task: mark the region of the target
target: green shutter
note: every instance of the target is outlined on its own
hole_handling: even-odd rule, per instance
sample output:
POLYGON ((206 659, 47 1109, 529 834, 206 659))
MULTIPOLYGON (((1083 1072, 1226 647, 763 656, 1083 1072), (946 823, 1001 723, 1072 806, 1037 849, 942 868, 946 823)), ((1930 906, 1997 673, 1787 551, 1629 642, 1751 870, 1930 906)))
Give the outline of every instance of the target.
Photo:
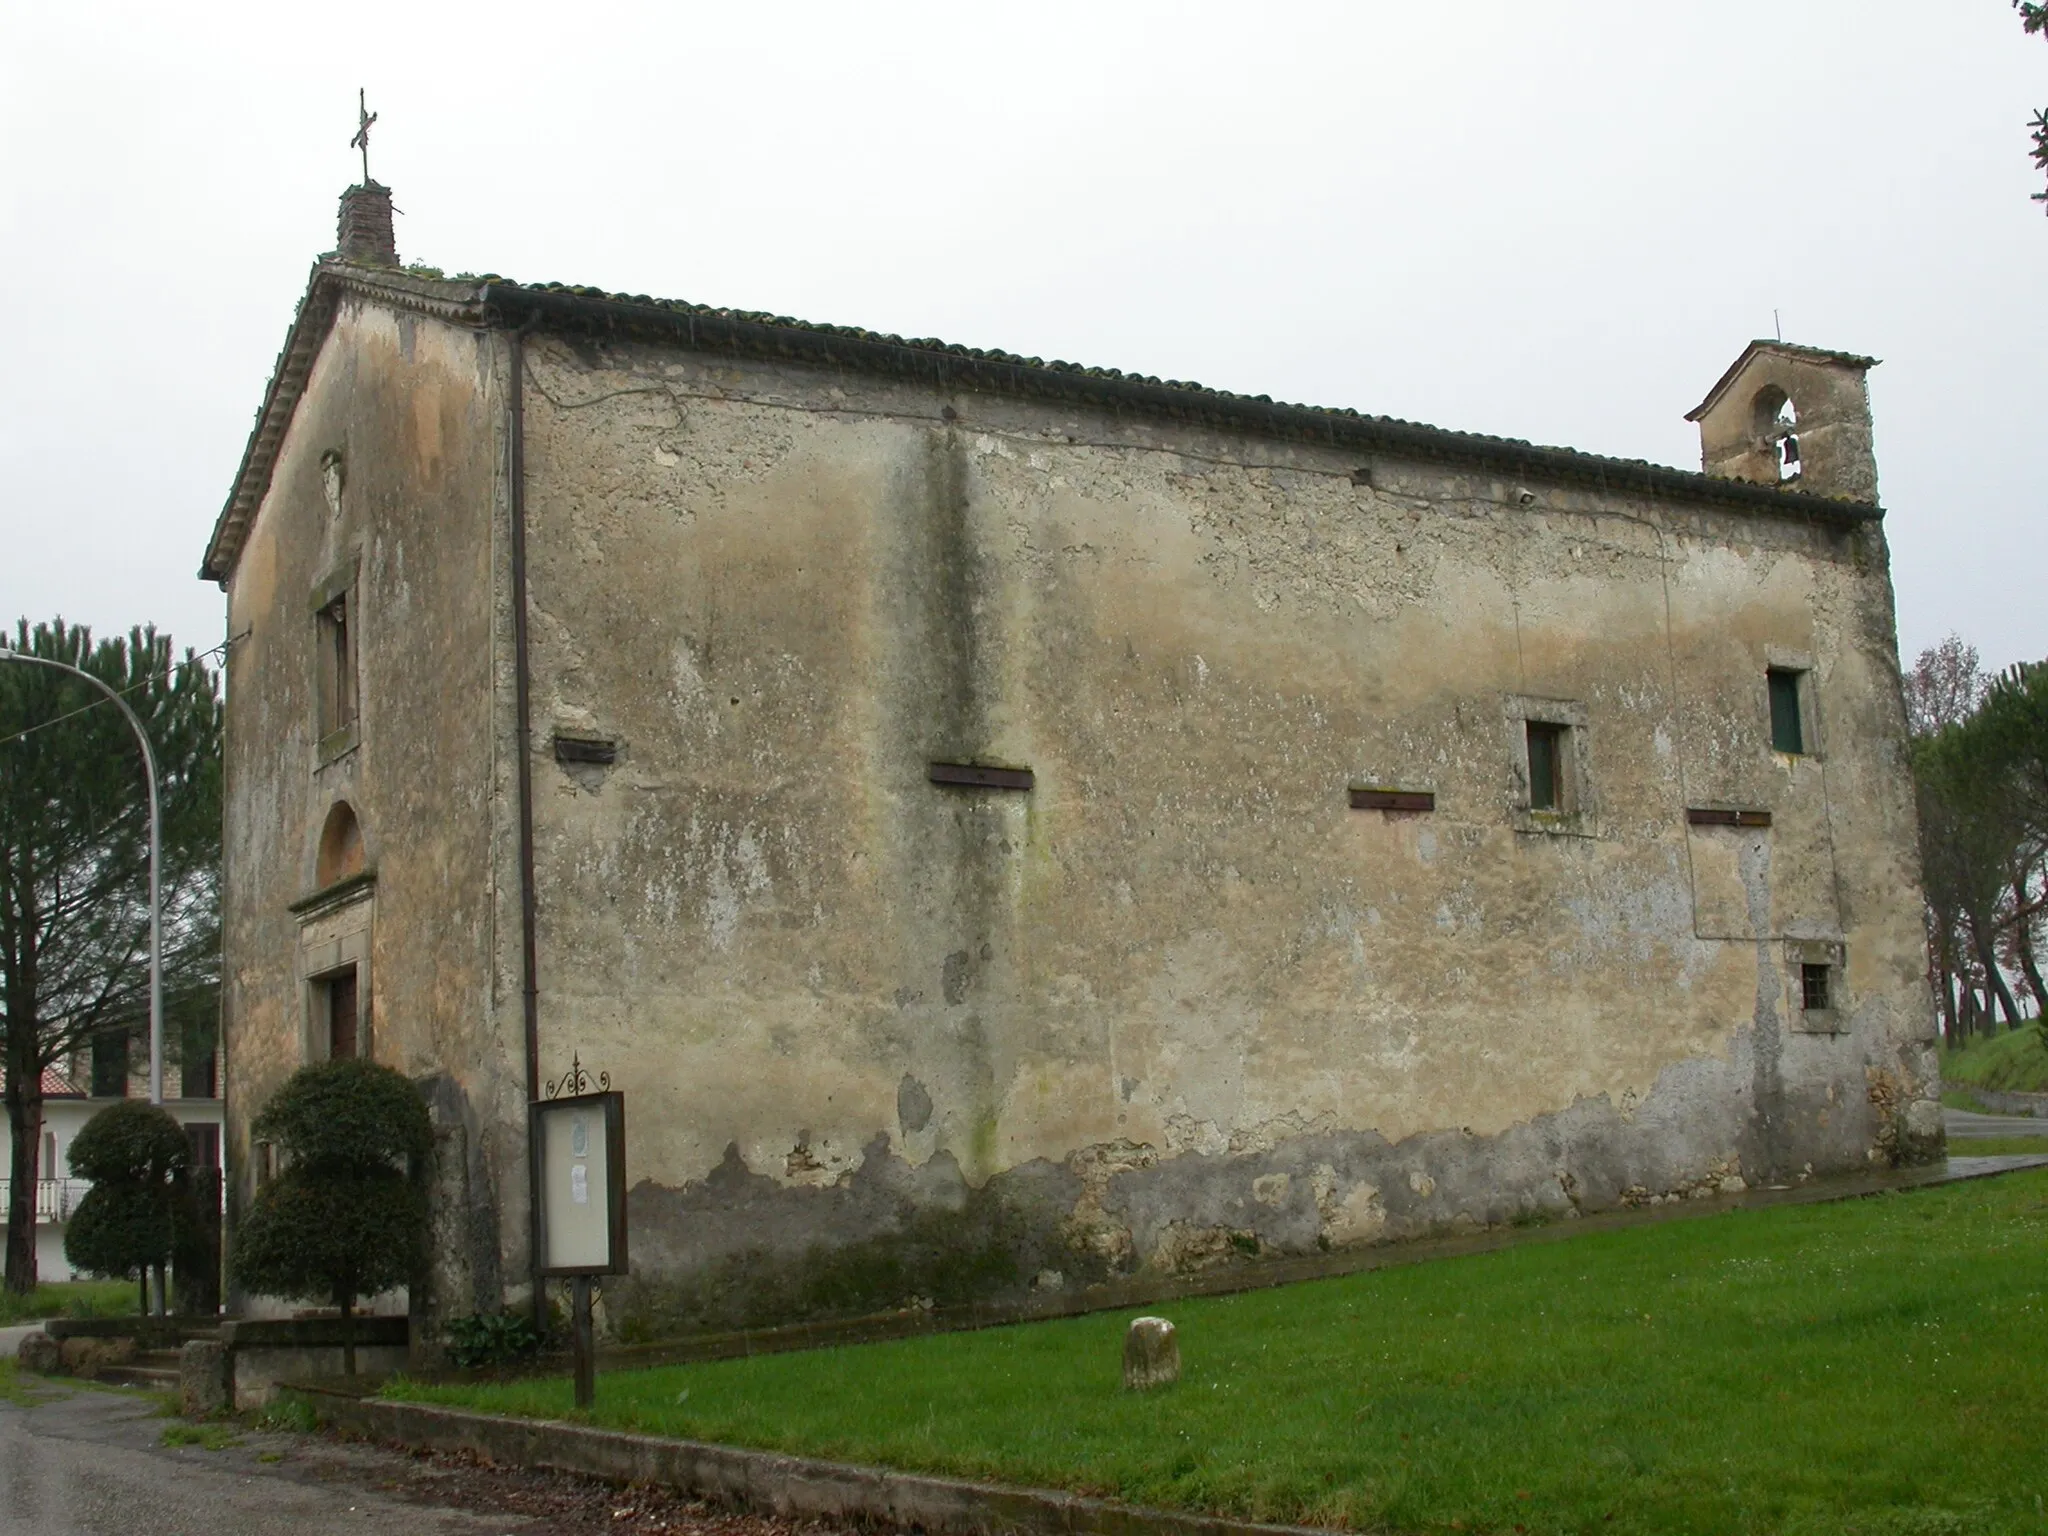
POLYGON ((1552 724, 1531 721, 1526 724, 1530 782, 1530 807, 1535 810, 1559 810, 1559 748, 1562 729, 1552 724))
POLYGON ((1804 752, 1800 705, 1800 674, 1791 670, 1771 669, 1767 673, 1773 749, 1781 753, 1800 754, 1804 752))

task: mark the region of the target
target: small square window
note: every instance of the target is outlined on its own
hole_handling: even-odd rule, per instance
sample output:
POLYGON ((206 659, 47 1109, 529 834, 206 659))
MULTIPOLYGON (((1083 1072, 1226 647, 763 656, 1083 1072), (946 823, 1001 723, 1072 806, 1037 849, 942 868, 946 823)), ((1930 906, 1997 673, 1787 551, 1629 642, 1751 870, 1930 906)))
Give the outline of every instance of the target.
POLYGON ((1502 739, 1506 806, 1510 822, 1518 832, 1548 836, 1591 837, 1598 835, 1596 794, 1589 756, 1591 742, 1588 708, 1578 700, 1549 696, 1508 694, 1503 697, 1508 734, 1502 739))
POLYGON ((1769 668, 1767 674, 1772 748, 1777 752, 1792 755, 1804 754, 1806 750, 1801 707, 1801 672, 1784 668, 1769 668))
POLYGON ((1807 1012, 1825 1012, 1832 1008, 1832 967, 1826 964, 1802 963, 1801 970, 1802 1009, 1807 1012))
POLYGON ((1570 796, 1568 738, 1570 727, 1556 723, 1531 720, 1526 722, 1526 735, 1529 776, 1529 807, 1536 811, 1561 812, 1569 810, 1570 796))

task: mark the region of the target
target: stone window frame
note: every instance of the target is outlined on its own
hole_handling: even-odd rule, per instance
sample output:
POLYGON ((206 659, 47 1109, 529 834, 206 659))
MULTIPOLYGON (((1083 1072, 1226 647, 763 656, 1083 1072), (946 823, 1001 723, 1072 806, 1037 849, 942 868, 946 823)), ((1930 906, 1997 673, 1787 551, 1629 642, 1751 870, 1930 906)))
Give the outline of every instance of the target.
POLYGON ((1815 661, 1813 653, 1767 644, 1759 684, 1761 690, 1760 717, 1767 750, 1774 757, 1789 761, 1808 760, 1819 762, 1824 756, 1815 661), (1796 675, 1802 750, 1796 754, 1787 754, 1776 748, 1771 729, 1771 704, 1769 692, 1769 676, 1773 671, 1796 675))
POLYGON ((362 606, 359 599, 360 553, 352 553, 312 587, 310 604, 315 635, 316 772, 350 753, 359 745, 363 706, 361 679, 362 606), (348 679, 347 718, 337 719, 342 704, 336 695, 339 681, 327 651, 334 644, 330 615, 337 602, 343 605, 348 679))
POLYGON ((1599 803, 1593 775, 1590 745, 1590 711, 1581 700, 1521 694, 1506 694, 1503 709, 1508 776, 1507 797, 1510 820, 1516 832, 1562 836, 1593 837, 1599 836, 1599 803), (1531 805, 1531 773, 1528 755, 1528 726, 1532 723, 1565 727, 1563 767, 1565 778, 1563 809, 1537 809, 1531 805))
POLYGON ((368 870, 292 905, 301 929, 297 955, 300 999, 300 1056, 306 1064, 329 1060, 328 1018, 324 1007, 327 984, 340 974, 354 970, 357 994, 356 1056, 360 1059, 375 1060, 375 984, 372 960, 375 913, 375 871, 368 870))
POLYGON ((1783 942, 1785 1011, 1793 1031, 1810 1034, 1842 1034, 1848 1032, 1850 1011, 1846 985, 1845 943, 1832 939, 1791 939, 1783 942), (1829 968, 1829 1008, 1811 1011, 1804 1006, 1804 968, 1809 965, 1823 965, 1829 968))
POLYGON ((354 975, 356 990, 356 1058, 374 1060, 368 930, 319 946, 336 954, 332 960, 313 960, 308 952, 307 964, 318 967, 306 971, 302 976, 303 1058, 307 1063, 327 1061, 331 1055, 331 1041, 326 1006, 328 984, 345 975, 354 975))

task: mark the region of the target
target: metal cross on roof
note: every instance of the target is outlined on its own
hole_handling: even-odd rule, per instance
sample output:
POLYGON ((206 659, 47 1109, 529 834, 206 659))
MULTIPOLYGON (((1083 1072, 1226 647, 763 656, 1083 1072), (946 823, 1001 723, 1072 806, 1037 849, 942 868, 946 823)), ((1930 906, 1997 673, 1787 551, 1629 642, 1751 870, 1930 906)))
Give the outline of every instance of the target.
POLYGON ((364 90, 359 87, 359 126, 357 132, 350 142, 350 147, 357 147, 362 151, 363 182, 366 187, 370 184, 367 157, 367 151, 371 127, 377 120, 378 114, 367 112, 364 90))

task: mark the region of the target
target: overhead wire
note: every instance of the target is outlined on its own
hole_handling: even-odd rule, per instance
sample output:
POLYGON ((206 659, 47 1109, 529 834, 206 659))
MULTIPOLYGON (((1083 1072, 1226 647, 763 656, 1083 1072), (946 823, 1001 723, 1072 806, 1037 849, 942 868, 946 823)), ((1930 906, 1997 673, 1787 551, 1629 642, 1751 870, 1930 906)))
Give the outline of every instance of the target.
MULTIPOLYGON (((46 721, 42 721, 0 739, 0 746, 12 744, 38 731, 49 728, 112 702, 106 695, 100 695, 91 702, 46 721)), ((205 652, 192 654, 188 660, 202 661, 224 653, 232 642, 233 636, 205 652)), ((115 690, 116 696, 124 698, 151 685, 156 679, 153 675, 123 689, 115 690)))

